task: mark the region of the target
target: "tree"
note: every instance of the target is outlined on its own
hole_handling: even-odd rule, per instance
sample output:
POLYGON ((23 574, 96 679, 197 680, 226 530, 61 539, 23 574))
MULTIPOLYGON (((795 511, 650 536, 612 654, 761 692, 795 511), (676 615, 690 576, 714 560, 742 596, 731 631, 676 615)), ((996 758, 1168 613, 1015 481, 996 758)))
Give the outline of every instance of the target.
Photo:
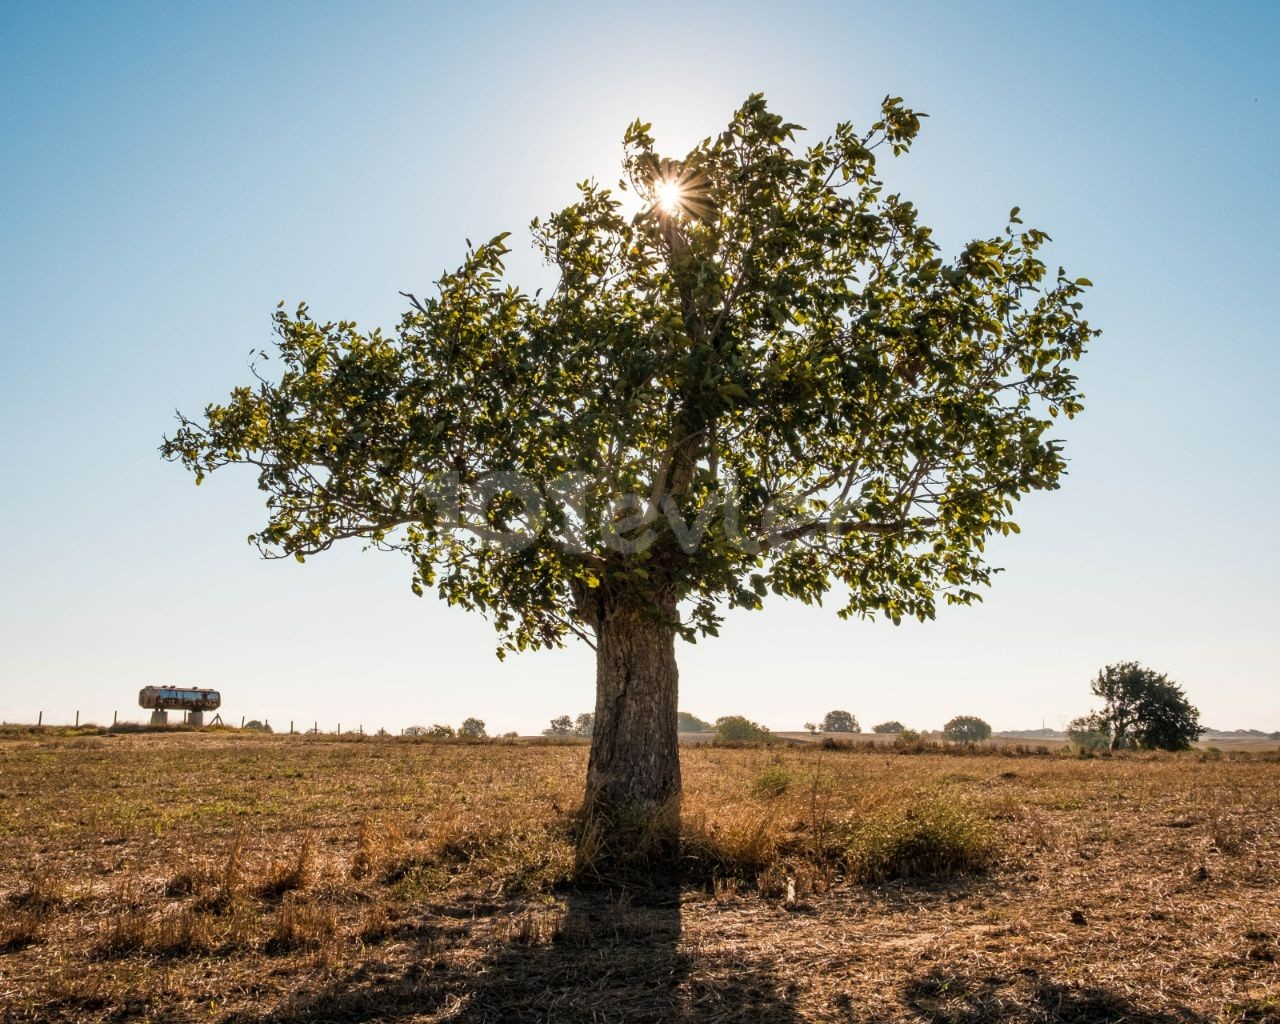
POLYGON ((1104 709, 1072 722, 1069 731, 1099 733, 1109 737, 1111 750, 1117 750, 1129 745, 1150 749, 1180 750, 1189 748, 1203 731, 1197 709, 1189 703, 1181 687, 1162 674, 1143 667, 1138 662, 1124 662, 1104 667, 1090 684, 1093 694, 1104 701, 1104 709))
POLYGON ((822 725, 822 732, 856 733, 860 731, 860 727, 856 717, 846 710, 833 710, 828 712, 824 718, 822 725))
POLYGON ((817 735, 820 730, 820 727, 818 723, 808 722, 804 724, 804 729, 812 735, 817 735))
POLYGON ((453 727, 446 724, 437 723, 432 725, 426 733, 430 737, 438 739, 449 739, 454 738, 456 734, 453 727))
POLYGON ((712 724, 688 712, 680 711, 677 716, 677 726, 678 732, 710 732, 713 728, 712 724))
POLYGON ((1049 236, 1018 220, 944 258, 916 208, 880 179, 879 156, 907 152, 923 116, 889 96, 869 129, 845 123, 808 145, 755 94, 722 131, 677 160, 659 155, 647 123, 626 130, 623 191, 637 193, 644 208, 629 217, 611 190, 583 181, 577 202, 531 226, 535 243, 559 276, 548 293, 528 295, 503 280, 507 233, 473 247, 427 298, 405 293, 410 307, 391 333, 313 317, 306 305, 275 313, 274 372, 256 361, 253 382, 180 424, 161 451, 202 478, 229 464, 250 464, 267 499, 267 523, 252 537, 266 556, 304 559, 348 538, 406 554, 413 565, 412 589, 491 616, 501 636, 499 653, 559 645, 575 635, 595 648, 597 702, 587 774, 588 808, 665 804, 679 794, 676 640, 715 634, 724 608, 760 608, 769 595, 816 603, 836 584, 846 596, 839 616, 932 619, 937 602, 974 603, 991 579, 985 540, 1018 531, 1012 508, 1026 492, 1056 488, 1066 465, 1052 422, 1082 409, 1073 366, 1094 334, 1079 313, 1087 280, 1049 272, 1039 253, 1049 236))
POLYGON ((565 737, 572 735, 574 726, 573 721, 568 715, 561 715, 551 720, 550 728, 544 731, 544 735, 550 736, 565 737))
POLYGON ((762 742, 771 738, 771 734, 767 727, 739 715, 719 717, 714 725, 718 740, 730 742, 762 742))
POLYGON ((578 737, 583 738, 591 738, 594 728, 594 713, 580 713, 576 719, 573 729, 573 734, 578 737))
POLYGON ((981 718, 974 716, 962 715, 952 719, 945 724, 943 731, 943 738, 950 742, 973 743, 985 741, 991 737, 992 733, 991 726, 981 718))
POLYGON ((473 717, 469 717, 463 721, 458 730, 458 735, 465 738, 478 739, 486 737, 485 723, 480 719, 473 717))
POLYGON ((873 726, 873 732, 877 734, 900 734, 905 730, 905 726, 897 720, 892 720, 873 726))

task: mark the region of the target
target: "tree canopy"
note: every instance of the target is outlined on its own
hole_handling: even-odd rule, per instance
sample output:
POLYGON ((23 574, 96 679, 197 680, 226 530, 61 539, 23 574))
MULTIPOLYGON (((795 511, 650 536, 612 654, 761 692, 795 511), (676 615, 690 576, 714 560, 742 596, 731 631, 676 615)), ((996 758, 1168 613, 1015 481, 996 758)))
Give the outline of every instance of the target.
POLYGON ((1104 701, 1103 709, 1072 721, 1068 732, 1079 736, 1096 735, 1108 737, 1113 750, 1133 746, 1150 749, 1181 750, 1189 748, 1199 737, 1202 730, 1198 711, 1187 699, 1182 688, 1162 674, 1133 662, 1122 662, 1102 668, 1091 684, 1092 693, 1104 701))
POLYGON ((250 464, 266 497, 267 523, 250 538, 266 555, 305 558, 349 537, 408 554, 416 593, 433 586, 447 601, 490 614, 502 636, 499 651, 559 644, 573 632, 589 641, 605 597, 656 610, 686 639, 714 633, 724 607, 758 608, 770 594, 817 602, 836 581, 845 584, 841 615, 931 618, 938 600, 971 603, 990 580, 985 541, 1015 531, 1014 502, 1028 491, 1056 488, 1065 465, 1052 420, 1082 408, 1073 365, 1094 333, 1079 313, 1087 280, 1048 270, 1039 253, 1049 237, 1011 214, 1004 229, 944 257, 914 205, 884 185, 881 155, 907 152, 924 117, 890 96, 868 128, 846 123, 808 144, 756 94, 746 101, 724 130, 675 161, 658 154, 649 124, 634 122, 625 134, 624 178, 616 191, 586 180, 573 204, 531 225, 535 244, 558 274, 551 292, 529 294, 504 280, 507 234, 477 245, 388 331, 313 316, 306 305, 274 314, 275 351, 259 353, 254 383, 181 423, 162 451, 202 477, 228 464, 250 464), (637 192, 645 208, 629 217, 619 199, 637 192))
POLYGON ((953 718, 944 725, 943 732, 944 739, 951 742, 962 742, 969 743, 985 741, 991 737, 993 728, 984 720, 976 716, 962 715, 953 718))
POLYGON ((834 732, 855 733, 860 731, 860 726, 856 717, 846 710, 832 710, 825 715, 822 724, 822 732, 834 732))

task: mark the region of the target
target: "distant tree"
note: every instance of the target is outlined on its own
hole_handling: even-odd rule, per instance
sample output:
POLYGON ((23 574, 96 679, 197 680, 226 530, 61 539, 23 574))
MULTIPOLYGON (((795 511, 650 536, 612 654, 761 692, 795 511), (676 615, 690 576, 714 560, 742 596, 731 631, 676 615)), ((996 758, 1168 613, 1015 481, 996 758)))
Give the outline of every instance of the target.
POLYGON ((463 721, 462 725, 458 728, 458 735, 462 737, 476 739, 486 737, 485 723, 477 718, 469 717, 463 721))
POLYGON ((406 737, 415 738, 425 737, 430 734, 427 727, 419 725, 412 725, 401 730, 401 735, 406 737))
POLYGON ((1102 709, 1072 723, 1073 727, 1084 726, 1109 736, 1111 749, 1116 750, 1128 746, 1150 749, 1181 750, 1189 748, 1199 737, 1202 730, 1198 710, 1188 702, 1181 687, 1162 674, 1143 667, 1138 662, 1123 662, 1104 667, 1090 684, 1093 694, 1105 701, 1102 709))
POLYGON ((1268 738, 1271 740, 1280 741, 1280 731, 1269 733, 1268 738))
POLYGON ((722 741, 737 742, 755 742, 768 740, 771 735, 767 727, 739 715, 720 717, 715 724, 716 737, 722 741))
POLYGON ((991 726, 984 720, 975 716, 956 716, 945 724, 943 731, 943 738, 950 742, 976 743, 989 739, 992 734, 991 726))
POLYGON ((569 715, 561 715, 551 720, 550 727, 542 733, 547 736, 564 737, 572 735, 573 731, 573 721, 569 715))
POLYGON ((585 738, 589 738, 592 736, 594 727, 594 713, 582 713, 577 716, 573 729, 573 734, 578 737, 585 738))
POLYGON ((267 555, 305 560, 349 539, 410 558, 413 588, 492 615, 504 652, 559 645, 577 635, 595 648, 598 703, 584 793, 604 811, 661 806, 680 795, 676 640, 716 634, 725 608, 758 609, 775 596, 817 603, 838 587, 841 616, 933 619, 938 601, 971 604, 992 580, 988 539, 1018 531, 1012 509, 1026 493, 1054 489, 1067 466, 1054 424, 1083 408, 1073 366, 1095 334, 1081 316, 1087 279, 1070 277, 1042 259, 1047 233, 1021 224, 1016 207, 998 228, 946 255, 916 205, 885 185, 877 161, 909 150, 923 118, 891 95, 868 127, 841 121, 827 136, 808 139, 753 94, 721 129, 676 158, 658 153, 650 125, 638 120, 625 132, 624 196, 585 180, 574 203, 531 226, 536 246, 552 267, 554 286, 529 295, 506 277, 507 232, 468 249, 462 261, 387 332, 280 307, 273 353, 229 399, 181 422, 161 450, 202 478, 232 463, 254 468, 269 511, 255 539, 267 555))
POLYGON ((873 732, 877 734, 899 734, 903 732, 906 727, 896 719, 878 724, 873 727, 873 732))
POLYGON ((448 724, 436 723, 427 730, 425 734, 433 738, 442 739, 454 738, 456 734, 454 728, 448 724))
POLYGON ((812 735, 818 734, 820 727, 817 723, 809 722, 804 724, 804 729, 812 735))
POLYGON ((686 711, 679 711, 677 717, 677 724, 678 732, 710 732, 713 728, 712 724, 686 711))
POLYGON ((822 731, 828 733, 856 733, 860 731, 860 727, 856 717, 846 710, 832 710, 827 713, 822 724, 822 731))
POLYGON ((246 722, 243 728, 246 731, 261 731, 269 733, 273 731, 269 725, 265 724, 257 719, 246 722))

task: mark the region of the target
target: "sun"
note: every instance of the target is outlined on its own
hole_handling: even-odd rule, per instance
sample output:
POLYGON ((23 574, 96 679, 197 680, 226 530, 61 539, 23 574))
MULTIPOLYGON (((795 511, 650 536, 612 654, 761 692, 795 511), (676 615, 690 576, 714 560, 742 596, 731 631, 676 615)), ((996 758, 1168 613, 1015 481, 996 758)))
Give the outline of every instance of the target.
POLYGON ((661 181, 657 184, 654 190, 656 204, 661 211, 667 214, 674 215, 681 211, 684 201, 684 191, 679 181, 673 178, 669 178, 661 181))

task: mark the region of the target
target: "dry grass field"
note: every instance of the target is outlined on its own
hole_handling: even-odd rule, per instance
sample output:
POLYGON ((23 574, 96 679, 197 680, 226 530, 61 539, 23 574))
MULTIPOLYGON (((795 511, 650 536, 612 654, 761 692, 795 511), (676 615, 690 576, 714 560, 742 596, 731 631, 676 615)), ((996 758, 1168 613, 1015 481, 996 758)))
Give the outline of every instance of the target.
POLYGON ((597 877, 605 860, 589 834, 579 845, 573 815, 587 755, 583 745, 413 743, 397 740, 174 734, 0 740, 0 1021, 831 1021, 980 1023, 987 1021, 1280 1022, 1280 758, 1270 753, 1076 758, 1057 752, 1011 756, 992 750, 966 755, 793 747, 766 749, 685 748, 681 873, 627 889, 597 877))

